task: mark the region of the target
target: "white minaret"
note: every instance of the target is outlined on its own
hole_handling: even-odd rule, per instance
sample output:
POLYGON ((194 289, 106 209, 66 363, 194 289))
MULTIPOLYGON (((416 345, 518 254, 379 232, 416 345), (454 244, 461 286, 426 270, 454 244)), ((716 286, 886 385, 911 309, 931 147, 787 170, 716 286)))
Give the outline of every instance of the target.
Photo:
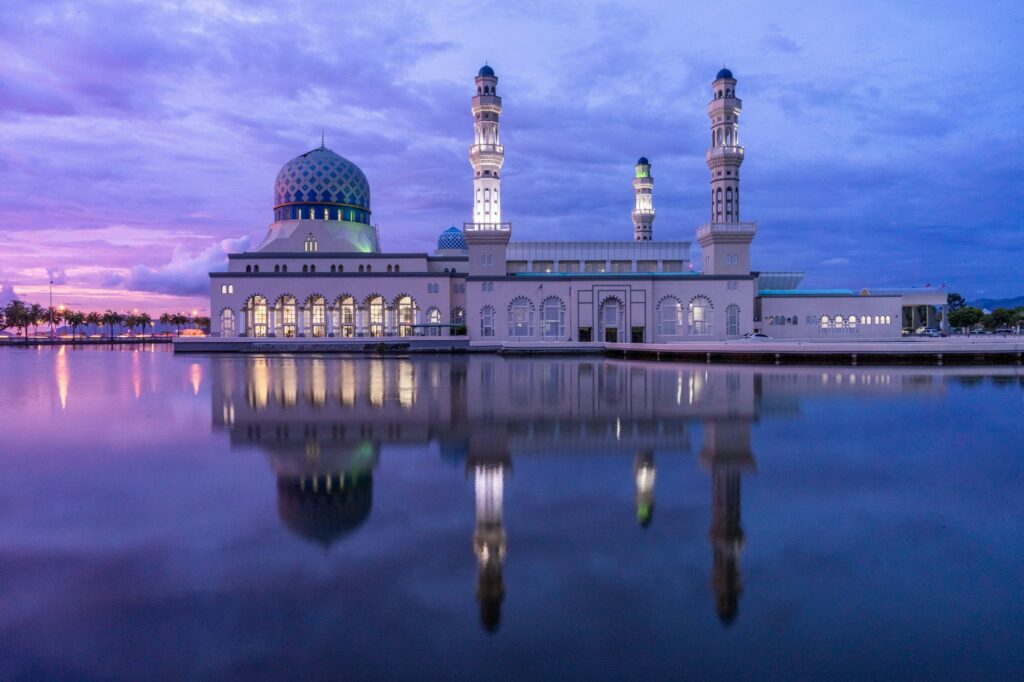
POLYGON ((476 80, 477 91, 472 101, 475 135, 474 143, 470 148, 470 158, 474 175, 473 224, 501 224, 500 183, 500 172, 504 159, 504 152, 499 137, 499 121, 502 108, 501 99, 496 93, 497 78, 491 66, 485 65, 479 70, 476 80))
POLYGON ((729 69, 724 68, 719 71, 713 84, 714 97, 708 106, 708 115, 711 120, 711 145, 706 155, 706 161, 711 173, 711 223, 739 223, 739 170, 744 158, 744 149, 739 143, 738 118, 742 109, 742 102, 735 95, 736 81, 729 69))
POLYGON ((744 149, 739 143, 738 119, 743 104, 735 95, 736 82, 730 69, 724 68, 718 72, 713 84, 713 97, 706 110, 711 121, 711 144, 706 154, 706 160, 711 176, 711 215, 709 223, 698 228, 697 236, 703 255, 703 273, 709 275, 750 274, 749 246, 756 233, 755 223, 740 223, 739 170, 744 158, 744 149))
POLYGON ((650 173, 650 163, 646 157, 640 157, 635 166, 635 176, 633 180, 633 185, 635 197, 635 205, 632 215, 634 230, 634 237, 636 241, 652 241, 653 222, 655 217, 652 194, 654 181, 650 173))

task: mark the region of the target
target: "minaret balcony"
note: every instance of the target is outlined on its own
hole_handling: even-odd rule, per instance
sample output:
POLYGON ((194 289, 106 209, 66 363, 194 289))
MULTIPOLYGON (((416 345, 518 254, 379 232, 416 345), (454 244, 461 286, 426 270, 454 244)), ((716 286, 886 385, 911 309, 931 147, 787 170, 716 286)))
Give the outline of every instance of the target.
POLYGON ((655 215, 655 208, 650 208, 648 209, 636 209, 632 212, 633 218, 649 218, 653 219, 655 215))
POLYGON ((756 236, 756 223, 747 222, 719 223, 714 222, 702 225, 697 228, 696 234, 698 242, 703 246, 713 242, 748 243, 756 236))
POLYGON ((744 156, 744 150, 743 146, 733 145, 731 146, 716 146, 708 149, 706 153, 706 161, 708 165, 723 165, 731 163, 737 164, 742 163, 744 156))

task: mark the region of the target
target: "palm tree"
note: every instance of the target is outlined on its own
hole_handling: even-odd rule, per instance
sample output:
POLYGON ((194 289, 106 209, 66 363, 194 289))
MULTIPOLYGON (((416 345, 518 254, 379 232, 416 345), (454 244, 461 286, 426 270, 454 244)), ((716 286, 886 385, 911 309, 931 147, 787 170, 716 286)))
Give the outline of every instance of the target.
POLYGON ((86 316, 83 312, 77 311, 69 311, 64 312, 64 320, 71 327, 72 333, 72 340, 75 340, 77 329, 86 322, 86 316))
POLYGON ((7 325, 23 330, 25 340, 27 343, 27 330, 31 323, 29 317, 29 312, 24 303, 16 299, 7 304, 4 310, 7 325))
POLYGON ((102 323, 107 326, 109 326, 110 332, 110 341, 113 342, 114 338, 114 327, 116 324, 119 328, 126 318, 120 313, 108 309, 102 316, 102 323))
POLYGON ((124 318, 124 323, 125 327, 129 330, 129 333, 133 333, 136 327, 139 325, 138 314, 134 313, 128 313, 124 318))
POLYGON ((41 320, 51 325, 51 334, 56 334, 57 327, 64 318, 64 312, 57 308, 51 307, 44 309, 41 320))
POLYGON ((38 335, 38 325, 43 319, 45 311, 41 305, 35 303, 28 307, 29 322, 33 327, 34 335, 38 335))
POLYGON ((146 332, 147 327, 153 327, 153 322, 151 317, 148 313, 144 312, 137 315, 137 320, 138 324, 142 327, 142 334, 144 340, 146 332))
POLYGON ((197 327, 203 331, 208 334, 210 330, 211 321, 209 317, 203 316, 197 316, 193 320, 197 327))
POLYGON ((177 329, 177 334, 180 338, 181 331, 181 327, 187 325, 189 321, 189 319, 185 314, 177 313, 170 316, 171 324, 175 325, 177 329))
POLYGON ((160 323, 165 326, 170 326, 173 324, 172 319, 172 313, 165 312, 160 315, 159 320, 160 323))
POLYGON ((95 311, 91 311, 85 315, 85 324, 92 326, 94 330, 100 327, 103 323, 103 317, 100 313, 95 311))

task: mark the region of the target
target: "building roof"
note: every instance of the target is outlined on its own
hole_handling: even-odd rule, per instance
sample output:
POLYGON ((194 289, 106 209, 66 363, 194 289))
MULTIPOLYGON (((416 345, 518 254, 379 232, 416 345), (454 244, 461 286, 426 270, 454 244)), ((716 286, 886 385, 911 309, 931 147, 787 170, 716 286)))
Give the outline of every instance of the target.
POLYGON ((716 75, 716 81, 724 78, 733 79, 734 77, 731 71, 727 68, 723 67, 716 75))
POLYGON ((493 68, 486 64, 481 67, 478 73, 479 76, 494 76, 495 74, 493 68))
POLYGON ((638 160, 636 164, 637 165, 650 165, 649 161, 645 156, 641 156, 638 160))

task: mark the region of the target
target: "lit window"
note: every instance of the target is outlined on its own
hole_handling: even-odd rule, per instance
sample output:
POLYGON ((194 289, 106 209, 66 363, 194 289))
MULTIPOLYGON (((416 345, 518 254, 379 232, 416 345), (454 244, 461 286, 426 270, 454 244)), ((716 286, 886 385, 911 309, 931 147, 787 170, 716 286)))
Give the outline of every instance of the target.
POLYGON ((666 297, 659 302, 658 311, 658 334, 666 336, 673 336, 678 335, 679 329, 682 325, 682 307, 678 299, 671 297, 666 297))
POLYGON ((486 337, 494 337, 494 318, 495 312, 493 307, 488 305, 483 307, 480 314, 481 336, 486 337))
POLYGON ((708 335, 712 333, 712 328, 710 315, 711 309, 711 303, 706 297, 698 296, 691 301, 689 305, 689 333, 695 335, 708 335))

